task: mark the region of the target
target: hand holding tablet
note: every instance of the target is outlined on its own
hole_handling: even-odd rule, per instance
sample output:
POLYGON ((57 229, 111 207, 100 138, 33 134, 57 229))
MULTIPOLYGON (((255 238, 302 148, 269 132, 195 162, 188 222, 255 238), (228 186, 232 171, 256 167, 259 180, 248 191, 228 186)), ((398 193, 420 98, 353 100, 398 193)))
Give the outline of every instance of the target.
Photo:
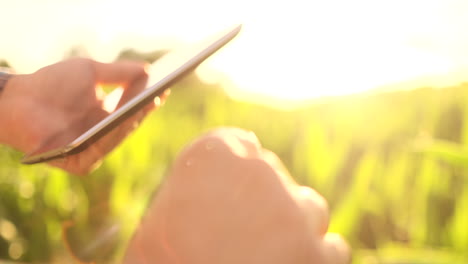
MULTIPOLYGON (((163 95, 164 91, 181 78, 194 69, 202 62, 236 36, 240 30, 241 26, 237 25, 202 41, 200 43, 190 45, 181 49, 175 50, 165 55, 153 65, 154 76, 150 78, 156 81, 145 89, 138 88, 139 92, 131 92, 137 96, 128 99, 124 102, 120 102, 118 108, 113 112, 107 115, 104 112, 101 119, 87 120, 86 115, 78 117, 69 116, 70 122, 61 131, 57 131, 54 135, 43 142, 32 150, 26 151, 27 155, 23 158, 22 163, 29 164, 55 160, 85 151, 102 138, 110 133, 123 123, 135 117, 139 111, 143 109, 153 101, 155 97, 163 95)), ((142 78, 131 85, 141 86, 146 82, 146 78, 142 78)), ((60 167, 68 165, 60 164, 64 160, 54 162, 54 164, 60 167)), ((95 69, 104 68, 103 64, 96 63, 95 69)), ((86 157, 77 163, 86 163, 86 157)), ((99 78, 106 79, 106 76, 98 76, 99 78)), ((63 83, 63 89, 66 89, 66 83, 63 83)), ((122 66, 120 70, 124 70, 126 66, 122 66)), ((124 136, 116 136, 121 140, 124 136)), ((76 100, 80 100, 78 93, 76 100)), ((131 73, 122 72, 123 75, 131 73)), ((109 151, 105 148, 104 152, 109 151)))

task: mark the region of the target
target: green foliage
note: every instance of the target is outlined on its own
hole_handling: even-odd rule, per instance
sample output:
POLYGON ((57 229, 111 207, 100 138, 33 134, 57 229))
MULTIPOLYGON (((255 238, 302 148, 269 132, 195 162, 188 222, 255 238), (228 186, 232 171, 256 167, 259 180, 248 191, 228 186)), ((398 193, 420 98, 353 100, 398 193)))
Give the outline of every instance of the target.
POLYGON ((21 154, 6 147, 0 147, 0 259, 14 259, 26 262, 62 262, 73 261, 66 247, 81 259, 112 263, 121 256, 126 244, 174 159, 184 146, 205 131, 218 126, 237 126, 255 132, 265 147, 277 153, 299 183, 312 186, 327 198, 332 214, 330 230, 344 235, 356 251, 355 263, 464 263, 468 257, 468 177, 467 173, 468 149, 468 106, 468 85, 437 90, 429 89, 339 98, 291 111, 286 111, 230 100, 219 86, 202 84, 195 75, 190 75, 172 89, 172 94, 164 107, 149 116, 140 128, 104 161, 100 168, 87 177, 79 178, 44 165, 24 166, 18 163, 21 154))
POLYGON ((8 62, 4 60, 0 60, 0 67, 4 67, 9 68, 10 66, 8 62))

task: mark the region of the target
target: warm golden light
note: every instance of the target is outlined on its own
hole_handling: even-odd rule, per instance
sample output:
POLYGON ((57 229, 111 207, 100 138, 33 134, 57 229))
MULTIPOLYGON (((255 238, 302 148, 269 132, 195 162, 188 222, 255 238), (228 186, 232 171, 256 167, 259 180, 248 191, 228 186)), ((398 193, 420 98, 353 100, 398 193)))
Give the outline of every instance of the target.
POLYGON ((468 10, 468 3, 453 0, 413 1, 402 0, 386 1, 357 0, 311 1, 252 1, 248 0, 226 1, 207 0, 201 1, 180 0, 176 1, 154 2, 141 0, 133 1, 131 6, 125 1, 65 1, 51 0, 38 2, 30 0, 9 3, 4 7, 7 21, 11 21, 15 28, 6 28, 8 41, 0 43, 1 54, 21 71, 32 71, 46 64, 59 60, 73 46, 82 45, 93 58, 110 62, 123 48, 130 47, 146 51, 162 48, 169 48, 177 41, 193 41, 234 22, 240 21, 244 23, 243 31, 237 39, 199 68, 198 72, 204 80, 223 83, 236 89, 229 89, 232 94, 244 93, 261 95, 295 100, 347 94, 380 88, 415 88, 421 86, 442 86, 454 84, 466 80, 468 60, 468 35, 464 33, 468 20, 463 12, 468 10), (24 10, 25 1, 31 7, 24 10))

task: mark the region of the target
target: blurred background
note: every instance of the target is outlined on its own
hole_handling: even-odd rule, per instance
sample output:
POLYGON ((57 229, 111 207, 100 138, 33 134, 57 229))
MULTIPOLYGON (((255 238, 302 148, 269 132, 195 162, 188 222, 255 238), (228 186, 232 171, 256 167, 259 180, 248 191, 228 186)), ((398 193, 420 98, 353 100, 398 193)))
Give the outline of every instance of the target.
POLYGON ((354 263, 468 263, 468 83, 468 33, 468 2, 461 0, 395 0, 391 1, 351 0, 312 1, 182 0, 167 1, 53 0, 0 0, 3 24, 0 45, 0 66, 8 66, 20 73, 29 73, 49 64, 74 56, 84 56, 107 62, 123 59, 156 60, 166 51, 182 43, 195 41, 235 22, 243 22, 243 30, 237 38, 173 88, 170 98, 162 108, 149 116, 139 129, 107 158, 99 169, 86 177, 79 178, 44 165, 25 166, 18 164, 22 154, 0 145, 0 263, 72 263, 83 262, 115 263, 121 258, 128 241, 175 157, 185 145, 205 131, 220 126, 237 126, 255 132, 265 147, 276 152, 298 183, 313 187, 329 201, 332 216, 330 230, 346 237, 354 251, 354 263))

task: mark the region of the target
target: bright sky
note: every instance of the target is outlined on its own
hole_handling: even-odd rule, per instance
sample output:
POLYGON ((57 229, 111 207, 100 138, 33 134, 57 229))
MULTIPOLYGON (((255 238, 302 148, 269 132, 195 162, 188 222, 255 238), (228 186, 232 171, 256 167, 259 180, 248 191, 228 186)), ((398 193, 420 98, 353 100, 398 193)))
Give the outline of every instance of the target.
POLYGON ((468 0, 305 0, 196 0, 175 0, 161 1, 139 0, 126 1, 106 0, 0 0, 3 25, 0 44, 0 58, 6 58, 19 72, 30 72, 61 59, 74 46, 84 46, 93 58, 103 61, 112 61, 121 49, 128 47, 146 51, 170 47, 174 40, 194 41, 234 22, 243 22, 244 28, 238 38, 200 68, 198 72, 206 80, 216 81, 214 70, 226 76, 243 91, 280 98, 300 99, 352 93, 395 84, 444 86, 468 80, 468 0))

